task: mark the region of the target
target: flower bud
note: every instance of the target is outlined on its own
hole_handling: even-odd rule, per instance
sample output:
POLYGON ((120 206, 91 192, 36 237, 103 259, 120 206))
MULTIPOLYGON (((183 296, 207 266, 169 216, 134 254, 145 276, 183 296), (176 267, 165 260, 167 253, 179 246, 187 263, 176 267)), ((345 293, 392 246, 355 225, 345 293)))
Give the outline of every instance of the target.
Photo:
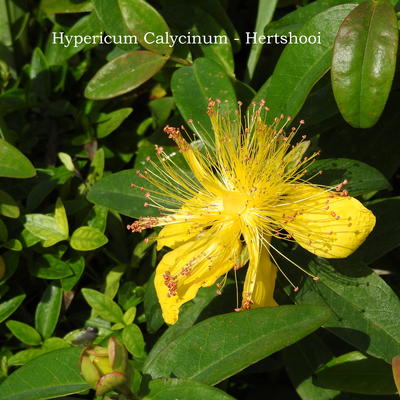
POLYGON ((112 390, 123 392, 130 390, 126 387, 130 379, 130 367, 128 364, 128 355, 126 349, 120 341, 114 337, 109 338, 107 347, 97 346, 89 346, 84 349, 81 355, 80 362, 80 368, 83 378, 87 381, 91 388, 96 389, 96 395, 102 395, 112 390))

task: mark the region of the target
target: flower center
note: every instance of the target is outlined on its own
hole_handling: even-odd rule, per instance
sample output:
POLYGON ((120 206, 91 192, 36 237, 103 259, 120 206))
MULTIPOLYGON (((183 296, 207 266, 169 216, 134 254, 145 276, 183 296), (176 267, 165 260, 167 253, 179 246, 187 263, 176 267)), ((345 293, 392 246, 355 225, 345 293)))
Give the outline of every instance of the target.
POLYGON ((243 193, 239 192, 234 192, 228 191, 223 194, 223 202, 224 212, 229 215, 235 215, 240 216, 246 209, 248 205, 249 200, 247 195, 243 193))

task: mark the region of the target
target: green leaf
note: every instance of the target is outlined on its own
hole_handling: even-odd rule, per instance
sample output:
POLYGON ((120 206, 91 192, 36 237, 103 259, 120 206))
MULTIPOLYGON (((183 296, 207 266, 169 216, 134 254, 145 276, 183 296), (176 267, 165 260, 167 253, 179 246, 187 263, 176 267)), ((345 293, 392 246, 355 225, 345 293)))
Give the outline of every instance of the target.
POLYGON ((346 4, 330 8, 309 20, 296 35, 314 36, 320 31, 320 44, 307 43, 302 45, 288 44, 281 55, 272 75, 259 91, 254 99, 257 103, 265 97, 266 104, 270 109, 267 121, 272 122, 274 118, 282 113, 286 116, 294 118, 304 103, 313 85, 330 69, 333 43, 339 27, 343 20, 355 6, 355 4, 346 4))
POLYGON ((392 370, 395 383, 398 391, 400 391, 400 356, 397 356, 393 358, 392 363, 392 370))
POLYGON ((87 12, 92 10, 93 6, 89 0, 81 0, 77 1, 73 0, 41 0, 41 9, 48 14, 71 13, 87 12))
POLYGON ((342 158, 336 158, 334 159, 327 159, 317 160, 307 167, 308 175, 312 176, 320 171, 323 171, 322 175, 312 180, 312 182, 318 184, 322 183, 326 185, 334 186, 339 184, 346 179, 349 183, 343 187, 347 190, 351 196, 359 196, 359 195, 386 189, 391 189, 391 185, 382 173, 375 168, 368 165, 360 161, 353 160, 342 158))
POLYGON ((56 218, 42 214, 26 214, 26 221, 24 226, 27 230, 35 236, 45 241, 43 246, 48 247, 68 238, 63 231, 62 231, 57 223, 56 218))
POLYGON ((73 273, 73 275, 66 277, 61 280, 61 284, 64 291, 69 291, 73 289, 73 288, 77 283, 82 275, 84 271, 85 265, 85 261, 84 257, 75 255, 73 258, 67 261, 69 266, 73 273))
MULTIPOLYGON (((277 4, 277 0, 260 0, 258 3, 258 7, 256 23, 254 31, 258 34, 262 34, 266 26, 272 19, 277 4)), ((263 47, 264 46, 260 43, 257 42, 252 44, 250 51, 249 57, 247 63, 247 68, 246 72, 249 79, 248 80, 252 79, 255 69, 263 47)))
POLYGON ((333 92, 338 106, 345 120, 354 127, 363 128, 369 128, 377 122, 384 108, 389 95, 395 71, 398 41, 398 30, 395 10, 388 0, 365 1, 354 9, 343 22, 338 32, 335 42, 332 63, 332 82, 333 92))
POLYGON ((46 49, 45 55, 49 64, 52 65, 61 65, 70 58, 82 50, 94 47, 96 43, 85 44, 84 37, 88 36, 89 37, 99 36, 99 34, 102 30, 102 25, 97 17, 96 13, 93 12, 82 17, 66 32, 60 31, 61 32, 56 31, 52 32, 49 38, 46 49), (71 41, 69 46, 66 37, 69 37, 71 41))
POLYGON ((132 324, 125 327, 122 332, 122 341, 128 351, 132 354, 134 358, 139 359, 139 360, 144 359, 145 355, 145 344, 144 340, 143 335, 139 327, 135 324, 132 324))
POLYGON ((17 251, 21 251, 23 248, 23 246, 21 242, 17 239, 11 239, 9 240, 3 244, 3 247, 10 250, 17 251))
POLYGON ((0 280, 0 285, 2 285, 14 274, 18 267, 19 259, 19 254, 13 251, 8 251, 2 254, 2 256, 5 266, 5 274, 3 274, 0 280))
POLYGON ((36 175, 36 171, 34 167, 27 157, 26 157, 16 148, 3 139, 0 139, 0 177, 17 178, 28 178, 32 177, 36 175))
POLYGON ((237 106, 235 92, 231 82, 229 78, 221 67, 213 61, 205 58, 197 58, 192 67, 183 67, 177 70, 172 76, 171 85, 172 92, 177 106, 180 112, 186 121, 191 119, 195 122, 196 126, 199 126, 211 133, 211 125, 207 113, 208 98, 219 99, 222 101, 221 108, 224 110, 236 110, 237 106))
POLYGON ((149 79, 160 70, 167 60, 164 56, 145 50, 128 52, 115 58, 100 69, 88 84, 85 90, 85 96, 90 99, 99 100, 112 98, 128 92, 136 88, 149 79))
POLYGON ((58 198, 56 202, 55 209, 55 220, 59 231, 63 233, 65 237, 68 237, 69 233, 68 221, 65 209, 63 204, 60 198, 58 198))
POLYGON ((193 379, 206 384, 213 385, 242 370, 248 366, 293 343, 320 327, 331 316, 326 308, 313 306, 282 306, 270 308, 261 308, 239 313, 230 313, 210 318, 194 326, 171 342, 169 346, 160 352, 150 367, 144 367, 144 373, 150 374, 153 378, 175 376, 180 378, 193 379))
POLYGON ((25 365, 10 375, 0 386, 1 400, 36 400, 49 399, 55 397, 59 397, 70 394, 86 391, 89 387, 80 375, 78 367, 78 362, 81 351, 81 348, 68 348, 66 349, 56 350, 39 357, 25 365))
POLYGON ((295 298, 297 304, 318 304, 330 307, 332 311, 332 316, 323 326, 361 351, 390 362, 395 355, 400 354, 400 332, 397 328, 397 322, 400 317, 400 300, 388 285, 376 274, 361 262, 351 260, 329 261, 323 259, 316 259, 309 264, 309 272, 319 277, 319 281, 307 279, 295 298))
POLYGON ((316 370, 321 366, 333 358, 333 355, 329 349, 319 337, 316 332, 289 347, 283 350, 283 358, 289 377, 302 400, 330 400, 335 398, 339 393, 338 391, 322 388, 315 385, 312 378, 316 370))
POLYGON ((8 320, 6 323, 7 328, 10 330, 15 337, 25 344, 35 346, 41 344, 41 337, 39 333, 32 327, 24 323, 18 321, 12 320, 8 320))
POLYGON ((113 111, 109 113, 100 113, 96 120, 96 134, 98 138, 103 138, 107 136, 117 129, 128 116, 132 113, 133 109, 131 108, 121 108, 121 109, 113 111))
POLYGON ((51 282, 44 291, 40 301, 36 309, 35 314, 35 328, 41 335, 45 339, 50 338, 54 331, 56 327, 60 313, 62 303, 63 291, 58 282, 51 282))
POLYGON ((219 389, 205 385, 201 383, 194 381, 179 379, 159 379, 150 381, 149 386, 146 390, 144 395, 146 400, 169 400, 173 399, 186 400, 233 400, 235 399, 219 389))
POLYGON ((24 300, 26 296, 25 294, 21 294, 1 303, 0 304, 0 323, 4 321, 5 320, 17 310, 24 300))
POLYGON ((42 51, 39 47, 36 47, 32 55, 30 70, 30 76, 31 90, 40 100, 47 99, 51 91, 51 79, 48 65, 47 60, 42 51))
MULTIPOLYGON (((278 20, 274 21, 267 25, 264 31, 265 35, 272 35, 276 34, 281 35, 289 35, 289 32, 297 33, 306 22, 316 15, 332 7, 343 4, 349 3, 349 0, 319 0, 314 2, 310 3, 305 6, 299 6, 293 11, 285 15, 278 20)), ((352 0, 351 3, 358 3, 364 0, 352 0)))
MULTIPOLYGON (((121 11, 118 0, 92 0, 97 15, 103 24, 104 28, 108 34, 118 36, 128 36, 132 34, 128 29, 123 19, 121 11)), ((132 36, 132 44, 117 44, 118 47, 125 50, 131 50, 139 46, 133 42, 135 42, 132 36)))
POLYGON ((7 227, 4 222, 0 219, 0 242, 6 242, 8 238, 8 231, 7 227))
POLYGON ((108 241, 107 237, 99 230, 95 228, 87 226, 82 226, 84 227, 80 227, 73 232, 70 243, 72 248, 76 250, 83 251, 89 251, 94 250, 106 244, 108 241))
POLYGON ((36 262, 30 265, 30 271, 33 276, 44 279, 59 279, 68 277, 73 275, 71 268, 68 263, 63 261, 57 257, 51 254, 45 254, 36 260, 36 262))
POLYGON ((396 394, 396 387, 393 379, 391 366, 382 360, 366 356, 360 352, 354 351, 335 358, 319 369, 315 375, 313 380, 316 385, 326 388, 352 393, 357 393, 371 395, 396 394))
POLYGON ((141 45, 147 49, 151 50, 160 54, 170 55, 174 48, 167 43, 155 44, 156 36, 161 35, 164 39, 170 32, 168 26, 163 18, 150 4, 143 0, 118 0, 123 19, 130 32, 137 37, 141 45))
POLYGON ((18 205, 12 197, 7 193, 1 190, 0 191, 0 214, 10 218, 18 218, 20 214, 20 211, 18 205))
POLYGON ((123 314, 121 308, 110 298, 106 296, 102 293, 92 289, 85 288, 81 290, 86 301, 99 316, 107 321, 117 323, 123 323, 123 314))

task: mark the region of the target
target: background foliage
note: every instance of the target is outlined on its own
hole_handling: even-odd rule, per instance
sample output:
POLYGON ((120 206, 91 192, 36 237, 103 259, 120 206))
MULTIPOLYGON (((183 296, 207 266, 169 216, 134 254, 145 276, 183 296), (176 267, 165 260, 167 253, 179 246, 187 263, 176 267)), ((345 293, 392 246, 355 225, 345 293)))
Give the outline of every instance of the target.
MULTIPOLYGON (((400 238, 399 155, 399 105, 397 0, 344 1, 340 0, 260 0, 256 2, 216 0, 41 0, 3 0, 0 4, 0 332, 0 400, 77 399, 95 398, 77 369, 82 342, 104 344, 110 335, 119 338, 129 352, 132 374, 131 389, 138 397, 155 400, 240 399, 392 399, 397 391, 390 363, 400 354, 399 253, 400 238), (321 182, 334 185, 348 178, 350 194, 365 202, 377 217, 377 227, 358 251, 346 260, 322 260, 294 247, 276 244, 290 257, 322 278, 315 283, 280 260, 280 265, 301 288, 294 294, 282 278, 275 295, 282 307, 235 313, 235 281, 229 281, 223 296, 216 296, 215 288, 202 289, 197 298, 184 306, 178 324, 168 327, 164 326, 151 277, 160 256, 144 235, 127 233, 126 226, 133 218, 149 214, 141 192, 130 189, 137 180, 136 171, 158 143, 172 155, 176 150, 161 131, 166 124, 178 126, 192 119, 209 128, 205 112, 208 97, 225 99, 224 108, 234 108, 238 99, 246 106, 265 98, 272 118, 282 113, 307 122, 303 130, 312 141, 311 150, 321 149, 321 157, 312 168, 325 170, 321 182), (199 45, 147 44, 142 36, 149 31, 157 33, 227 35, 229 44, 199 45), (67 46, 52 44, 54 34, 74 35, 137 35, 139 44, 67 46), (321 45, 246 44, 246 33, 255 31, 260 35, 321 35, 321 45)), ((400 362, 393 361, 393 374, 400 383, 400 362)), ((175 161, 185 168, 178 153, 175 161)))

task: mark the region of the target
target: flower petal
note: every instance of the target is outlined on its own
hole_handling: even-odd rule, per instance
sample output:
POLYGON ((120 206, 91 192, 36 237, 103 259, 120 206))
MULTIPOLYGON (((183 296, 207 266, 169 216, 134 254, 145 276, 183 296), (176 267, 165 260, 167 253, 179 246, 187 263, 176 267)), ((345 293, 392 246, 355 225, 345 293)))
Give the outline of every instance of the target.
POLYGON ((264 240, 265 243, 261 243, 256 232, 245 226, 242 226, 243 234, 248 248, 249 258, 249 264, 243 289, 242 300, 242 308, 245 309, 259 307, 276 306, 277 304, 273 298, 274 291, 277 272, 277 268, 270 259, 267 247, 270 241, 264 240))
POLYGON ((174 324, 178 318, 180 306, 195 297, 200 287, 211 286, 221 276, 227 273, 235 264, 240 253, 241 245, 239 238, 240 233, 238 223, 234 224, 226 224, 221 228, 209 230, 206 236, 188 241, 165 255, 157 267, 155 279, 155 286, 165 322, 169 324, 174 324))
POLYGON ((201 227, 198 223, 192 222, 181 222, 177 223, 172 223, 163 227, 159 234, 157 238, 157 250, 159 250, 165 246, 175 249, 182 244, 190 240, 202 231, 203 227, 201 227))
POLYGON ((279 208, 282 213, 281 226, 288 231, 301 246, 316 255, 327 258, 343 258, 348 256, 356 250, 364 241, 375 225, 375 216, 356 199, 348 196, 344 196, 336 192, 328 192, 318 187, 304 184, 293 185, 283 204, 279 204, 279 208))

